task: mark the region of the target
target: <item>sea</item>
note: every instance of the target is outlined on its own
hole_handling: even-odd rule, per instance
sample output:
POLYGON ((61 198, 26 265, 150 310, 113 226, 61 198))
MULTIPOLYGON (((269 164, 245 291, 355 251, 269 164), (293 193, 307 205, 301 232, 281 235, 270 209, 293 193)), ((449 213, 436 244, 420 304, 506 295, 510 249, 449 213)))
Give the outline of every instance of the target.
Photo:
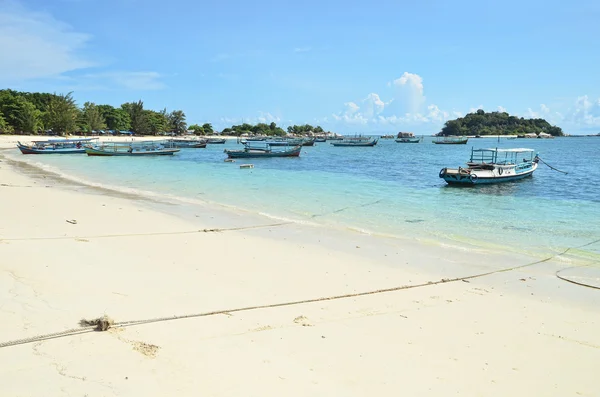
POLYGON ((212 144, 203 149, 183 149, 174 155, 141 158, 119 157, 89 157, 84 155, 22 156, 15 147, 14 158, 81 183, 155 197, 174 203, 210 205, 216 210, 249 212, 267 218, 394 239, 411 239, 428 243, 524 254, 542 258, 569 250, 570 261, 585 263, 600 263, 600 243, 594 241, 600 238, 600 137, 565 137, 550 139, 471 138, 466 145, 434 145, 431 137, 426 137, 418 144, 398 144, 392 139, 380 139, 376 147, 334 147, 328 142, 303 148, 299 158, 246 159, 226 163, 224 149, 242 148, 234 138, 223 145, 212 144), (473 148, 511 148, 524 147, 534 149, 543 161, 561 172, 541 163, 532 178, 504 184, 468 187, 449 186, 438 176, 441 168, 464 166, 473 148), (253 164, 255 168, 239 169, 242 163, 253 164))

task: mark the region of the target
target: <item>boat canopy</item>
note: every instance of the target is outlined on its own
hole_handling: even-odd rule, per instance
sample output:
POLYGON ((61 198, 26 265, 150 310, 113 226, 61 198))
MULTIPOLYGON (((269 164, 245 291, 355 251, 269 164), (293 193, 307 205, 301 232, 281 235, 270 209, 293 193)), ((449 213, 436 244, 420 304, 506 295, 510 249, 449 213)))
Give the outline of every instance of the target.
POLYGON ((39 141, 31 141, 34 143, 46 143, 50 144, 61 143, 74 143, 78 142, 89 141, 99 139, 97 138, 74 138, 72 139, 55 139, 39 141))
POLYGON ((473 152, 483 152, 490 151, 488 152, 507 153, 517 153, 530 152, 534 152, 534 149, 524 148, 513 148, 505 149, 491 148, 487 148, 485 149, 472 149, 473 152))

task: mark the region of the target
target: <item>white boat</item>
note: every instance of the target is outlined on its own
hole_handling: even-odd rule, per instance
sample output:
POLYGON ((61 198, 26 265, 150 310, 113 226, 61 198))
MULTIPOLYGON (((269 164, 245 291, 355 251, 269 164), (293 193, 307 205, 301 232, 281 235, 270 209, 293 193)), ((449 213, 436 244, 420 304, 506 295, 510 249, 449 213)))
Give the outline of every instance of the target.
POLYGON ((460 167, 456 169, 446 168, 440 170, 439 177, 444 179, 449 184, 460 184, 467 185, 500 183, 513 181, 532 176, 533 172, 537 169, 539 159, 532 149, 523 148, 507 149, 489 148, 491 149, 472 149, 471 156, 466 168, 460 167))

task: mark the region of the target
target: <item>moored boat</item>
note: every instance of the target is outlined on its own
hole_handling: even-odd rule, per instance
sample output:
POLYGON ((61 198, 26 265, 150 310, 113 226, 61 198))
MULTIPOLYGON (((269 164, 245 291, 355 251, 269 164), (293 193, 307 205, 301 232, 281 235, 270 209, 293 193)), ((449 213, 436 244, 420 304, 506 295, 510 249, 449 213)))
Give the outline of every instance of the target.
POLYGON ((489 148, 491 149, 472 149, 471 156, 466 168, 460 167, 456 169, 446 168, 440 170, 439 177, 444 179, 449 184, 460 184, 465 185, 488 184, 508 182, 530 177, 537 168, 539 159, 532 149, 523 148, 507 149, 489 148))
POLYGON ((340 141, 335 142, 331 142, 331 145, 335 146, 346 147, 371 147, 376 145, 378 141, 378 138, 371 137, 367 136, 363 136, 359 135, 360 136, 355 136, 345 137, 340 141))
POLYGON ((421 139, 420 137, 416 137, 412 132, 399 132, 396 137, 395 142, 400 143, 418 143, 422 140, 421 139))
POLYGON ((438 137, 432 141, 435 144, 465 144, 467 143, 469 138, 468 137, 456 136, 445 136, 441 137, 438 137))
POLYGON ((225 138, 208 138, 207 140, 206 138, 206 143, 211 144, 225 144, 226 140, 225 138))
POLYGON ((281 150, 272 150, 270 145, 267 144, 266 146, 262 147, 247 145, 241 150, 223 150, 228 156, 230 158, 258 158, 281 157, 298 157, 300 154, 303 145, 299 145, 281 150))
POLYGON ((17 146, 22 154, 81 154, 85 153, 85 145, 99 138, 75 138, 73 139, 58 139, 39 141, 33 141, 29 144, 24 144, 18 141, 17 146))
POLYGON ((166 142, 168 142, 168 146, 175 148, 206 148, 207 144, 207 140, 189 139, 170 139, 166 142))
POLYGON ((143 141, 139 142, 103 142, 96 145, 85 145, 85 152, 90 156, 125 156, 138 157, 164 155, 172 155, 181 150, 170 146, 168 141, 143 141))

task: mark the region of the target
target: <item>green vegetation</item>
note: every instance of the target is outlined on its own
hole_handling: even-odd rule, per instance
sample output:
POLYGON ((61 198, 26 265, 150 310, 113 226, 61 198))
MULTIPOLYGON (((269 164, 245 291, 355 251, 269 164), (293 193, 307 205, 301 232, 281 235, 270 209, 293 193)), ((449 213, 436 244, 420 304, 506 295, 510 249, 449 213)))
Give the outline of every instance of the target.
POLYGON ((534 119, 527 119, 511 116, 505 112, 485 112, 480 109, 474 113, 470 113, 461 118, 447 121, 438 136, 449 136, 456 135, 460 136, 469 135, 517 135, 531 133, 539 134, 546 133, 555 136, 562 136, 563 134, 561 127, 553 126, 545 120, 540 118, 534 119))
MULTIPOLYGON (((151 110, 145 109, 142 101, 126 103, 117 108, 104 104, 100 105, 90 102, 85 102, 82 108, 78 107, 72 94, 28 93, 6 89, 0 91, 0 133, 9 134, 16 133, 37 134, 47 130, 60 134, 85 133, 107 129, 114 131, 132 131, 138 134, 158 134, 164 132, 172 132, 180 134, 187 130, 186 117, 184 111, 176 110, 169 113, 164 109, 158 112, 151 110)), ((204 124, 209 127, 212 133, 212 125, 204 124)))

